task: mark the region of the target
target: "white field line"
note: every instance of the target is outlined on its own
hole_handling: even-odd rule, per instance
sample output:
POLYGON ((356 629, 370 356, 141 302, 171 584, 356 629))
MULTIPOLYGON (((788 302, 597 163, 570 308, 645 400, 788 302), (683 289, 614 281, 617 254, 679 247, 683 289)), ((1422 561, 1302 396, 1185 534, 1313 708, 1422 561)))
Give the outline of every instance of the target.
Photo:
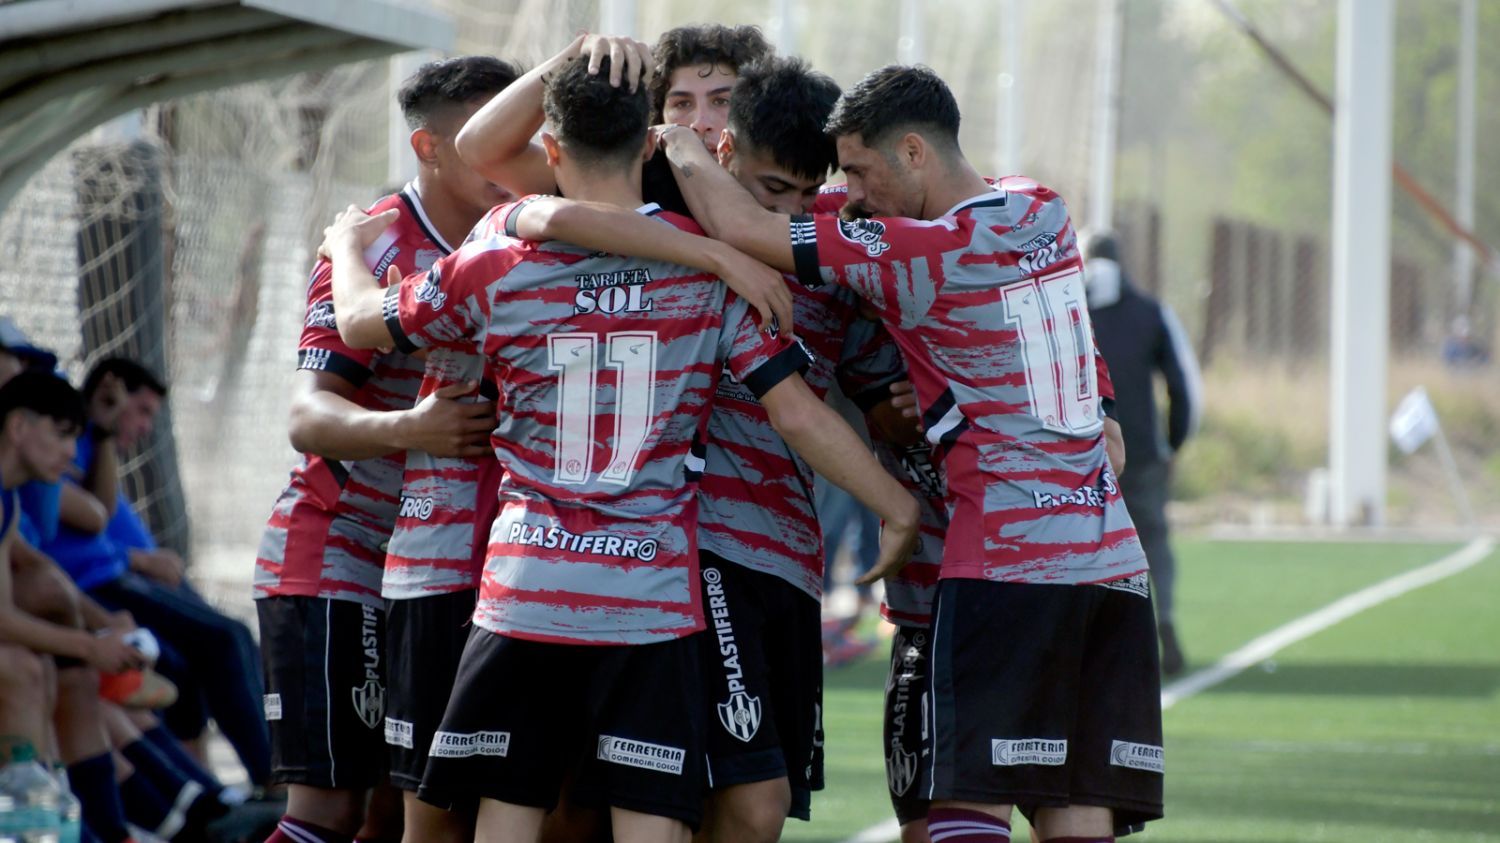
MULTIPOLYGON (((1394 576, 1347 595, 1326 606, 1264 634, 1223 657, 1212 666, 1192 673, 1167 685, 1162 691, 1161 703, 1163 711, 1180 702, 1226 681, 1284 649, 1359 613, 1417 589, 1440 581, 1470 568, 1489 556, 1495 548, 1496 540, 1487 536, 1474 539, 1462 548, 1436 561, 1394 576)), ((900 829, 898 821, 890 818, 847 839, 844 843, 890 843, 899 839, 900 829)))

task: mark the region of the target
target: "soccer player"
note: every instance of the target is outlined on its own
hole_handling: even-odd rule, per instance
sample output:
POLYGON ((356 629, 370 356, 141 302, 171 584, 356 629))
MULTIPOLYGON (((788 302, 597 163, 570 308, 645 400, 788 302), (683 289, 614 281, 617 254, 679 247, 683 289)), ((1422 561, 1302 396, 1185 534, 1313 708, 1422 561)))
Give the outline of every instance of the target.
MULTIPOLYGON (((756 28, 708 25, 673 28, 661 37, 655 55, 644 42, 621 36, 580 35, 555 56, 538 65, 474 115, 459 134, 456 148, 479 173, 519 195, 560 193, 543 147, 532 140, 543 123, 542 101, 544 81, 574 61, 586 61, 590 75, 599 73, 602 61, 612 59, 604 72, 611 85, 628 85, 632 91, 644 81, 651 87, 653 124, 664 121, 691 127, 709 149, 716 150, 728 118, 728 99, 740 68, 772 53, 756 28)), ((772 275, 749 274, 726 278, 736 293, 747 300, 765 320, 792 321, 792 299, 786 286, 772 275), (757 278, 765 282, 751 287, 757 278)), ((643 198, 675 213, 688 213, 664 155, 657 151, 644 165, 643 198)), ((804 179, 784 172, 784 194, 804 179)), ((614 251, 659 259, 661 255, 614 251)), ((811 142, 814 149, 824 146, 821 138, 811 142)))
MULTIPOLYGON (((329 231, 342 333, 354 345, 484 345, 501 384, 505 411, 493 441, 504 465, 502 511, 494 526, 471 639, 429 765, 423 788, 481 796, 480 838, 534 840, 544 812, 555 801, 562 776, 586 747, 580 790, 602 790, 618 839, 686 839, 699 814, 703 717, 696 650, 704 620, 693 537, 693 440, 701 431, 723 366, 762 400, 779 430, 820 468, 888 517, 885 553, 893 564, 907 550, 917 507, 795 374, 807 360, 799 345, 763 337, 715 277, 682 266, 617 257, 561 244, 520 242, 501 233, 517 231, 526 203, 492 213, 479 237, 425 276, 406 278, 384 304, 374 282, 350 268, 370 228, 388 221, 351 213, 329 231), (553 683, 524 695, 505 692, 515 678, 546 670, 553 683)), ((648 149, 645 94, 591 75, 581 61, 558 71, 546 84, 547 152, 564 193, 621 209, 640 204, 640 162, 648 149)), ((733 251, 692 237, 715 255, 733 251)))
POLYGON ((947 86, 929 69, 893 66, 872 73, 844 95, 828 125, 848 180, 849 199, 876 214, 869 220, 780 215, 763 210, 683 132, 669 130, 663 139, 691 208, 710 233, 814 286, 831 283, 852 288, 873 305, 907 359, 926 431, 945 470, 950 521, 933 621, 929 832, 950 841, 1008 840, 1012 806, 1028 811, 1045 840, 1109 840, 1115 827, 1161 816, 1162 758, 1155 632, 1144 558, 1106 455, 1101 399, 1074 229, 1061 198, 1024 177, 988 184, 966 161, 958 145, 959 110, 947 86))
MULTIPOLYGON (((709 727, 708 776, 712 788, 705 837, 721 841, 778 839, 786 816, 809 819, 811 791, 822 787, 820 599, 823 576, 822 544, 812 497, 813 473, 777 433, 756 397, 727 371, 719 385, 705 443, 705 466, 699 489, 699 534, 702 599, 715 610, 715 646, 702 649, 709 727)), ((716 139, 717 160, 767 209, 796 214, 812 208, 836 157, 821 128, 839 95, 837 84, 797 59, 768 58, 738 68, 726 127, 716 139)), ((855 316, 856 299, 851 292, 831 287, 814 290, 794 286, 794 325, 813 362, 803 378, 820 399, 826 394, 844 352, 845 329, 855 316)), ((618 220, 602 226, 550 218, 544 233, 582 246, 638 256, 657 241, 652 222, 618 220)), ((518 85, 489 106, 496 125, 512 126, 528 122, 518 85)))
MULTIPOLYGON (((481 456, 494 418, 494 403, 457 400, 472 384, 438 390, 416 403, 425 366, 405 353, 355 350, 340 340, 331 289, 331 266, 320 260, 310 279, 290 427, 291 442, 305 455, 276 504, 261 543, 254 582, 267 682, 265 709, 273 740, 275 780, 289 782, 287 815, 272 841, 348 841, 361 828, 367 792, 385 776, 383 728, 388 682, 380 588, 386 549, 398 512, 405 451, 414 450, 445 457, 481 456)), ((402 86, 401 101, 419 166, 416 181, 374 204, 376 212, 401 207, 401 220, 372 243, 361 258, 365 271, 380 279, 389 266, 411 275, 452 251, 484 213, 509 195, 474 173, 458 158, 452 139, 464 120, 516 76, 512 65, 477 55, 424 65, 402 86)))

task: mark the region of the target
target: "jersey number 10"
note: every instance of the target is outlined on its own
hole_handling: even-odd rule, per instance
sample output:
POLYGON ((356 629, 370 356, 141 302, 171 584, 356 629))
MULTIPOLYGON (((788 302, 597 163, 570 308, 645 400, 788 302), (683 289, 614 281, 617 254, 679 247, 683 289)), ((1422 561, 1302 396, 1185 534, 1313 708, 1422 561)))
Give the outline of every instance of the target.
MULTIPOLYGON (((593 471, 599 336, 591 333, 561 333, 548 336, 549 368, 560 371, 558 388, 556 458, 553 481, 570 486, 588 483, 593 471)), ((605 336, 605 364, 617 371, 613 440, 615 445, 612 457, 598 478, 601 483, 628 486, 635 472, 636 461, 648 435, 653 416, 656 370, 657 333, 653 331, 613 332, 605 336)))
POLYGON ((1010 285, 1002 292, 1007 320, 1018 333, 1025 366, 1032 414, 1041 420, 1047 430, 1078 436, 1095 435, 1101 427, 1094 343, 1081 272, 1074 270, 1010 285))

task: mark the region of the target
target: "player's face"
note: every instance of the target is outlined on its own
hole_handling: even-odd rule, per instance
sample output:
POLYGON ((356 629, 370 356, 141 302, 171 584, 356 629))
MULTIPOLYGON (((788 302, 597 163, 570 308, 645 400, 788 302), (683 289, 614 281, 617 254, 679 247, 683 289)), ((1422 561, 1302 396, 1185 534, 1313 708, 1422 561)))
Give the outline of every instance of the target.
POLYGON ((836 144, 840 165, 846 176, 848 191, 848 201, 876 216, 920 218, 922 208, 920 181, 896 156, 887 153, 884 149, 865 146, 860 134, 838 136, 836 144))
POLYGON ((28 411, 21 411, 22 418, 18 426, 19 432, 20 453, 27 470, 33 478, 50 483, 59 482, 70 469, 75 456, 78 431, 73 425, 28 411))
POLYGON ((456 136, 468 119, 484 104, 483 100, 466 104, 460 115, 450 121, 443 121, 432 129, 434 144, 433 154, 436 164, 436 177, 448 194, 468 206, 477 214, 481 215, 493 207, 511 201, 515 198, 510 192, 486 179, 475 171, 459 157, 456 147, 456 136))
POLYGON ((150 389, 143 387, 131 393, 127 393, 125 404, 121 411, 118 422, 116 438, 121 448, 130 449, 150 434, 154 426, 154 420, 161 407, 162 397, 150 389))
POLYGON ((727 124, 730 92, 737 78, 735 73, 720 65, 699 64, 680 67, 672 71, 663 109, 664 122, 690 127, 697 134, 711 153, 715 151, 722 131, 727 124))
POLYGON ((793 174, 777 164, 769 154, 740 144, 724 159, 724 166, 752 195, 761 206, 772 212, 793 215, 810 212, 825 178, 811 179, 793 174))

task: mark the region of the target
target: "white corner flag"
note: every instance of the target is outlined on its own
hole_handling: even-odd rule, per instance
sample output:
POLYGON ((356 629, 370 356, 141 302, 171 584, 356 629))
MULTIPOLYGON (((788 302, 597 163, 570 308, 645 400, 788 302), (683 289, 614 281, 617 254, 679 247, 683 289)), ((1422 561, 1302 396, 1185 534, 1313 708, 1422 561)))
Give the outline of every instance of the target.
POLYGON ((1424 388, 1419 386, 1407 394, 1398 405, 1390 420, 1390 434, 1394 443, 1403 453, 1410 454, 1414 452, 1440 431, 1439 421, 1435 410, 1424 388))
POLYGON ((1391 417, 1389 428, 1393 443, 1405 454, 1412 454, 1430 439, 1435 439, 1437 452, 1448 478, 1464 524, 1472 526, 1476 521, 1458 466, 1444 434, 1436 411, 1423 387, 1418 386, 1404 397, 1391 417))

